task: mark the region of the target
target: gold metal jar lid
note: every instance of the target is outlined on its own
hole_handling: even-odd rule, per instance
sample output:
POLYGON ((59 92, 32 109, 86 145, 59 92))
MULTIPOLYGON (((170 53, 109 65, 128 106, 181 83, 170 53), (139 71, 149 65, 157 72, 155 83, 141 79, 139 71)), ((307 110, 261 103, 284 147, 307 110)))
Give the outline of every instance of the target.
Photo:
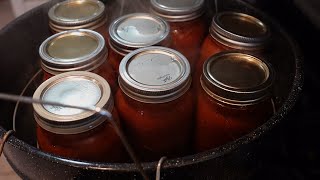
POLYGON ((81 30, 76 30, 66 31, 56 34, 46 39, 41 45, 39 49, 39 54, 41 58, 41 64, 43 69, 49 73, 55 75, 63 72, 76 71, 91 71, 95 69, 105 62, 107 58, 108 52, 105 46, 105 42, 103 37, 98 33, 91 30, 79 29, 81 30))
POLYGON ((122 59, 119 68, 120 75, 119 78, 119 85, 122 91, 128 96, 138 101, 146 103, 163 103, 175 100, 184 94, 190 87, 191 83, 190 66, 188 61, 181 53, 169 48, 153 46, 154 47, 141 48, 130 53, 122 59))
POLYGON ((257 103, 270 96, 270 87, 271 89, 274 79, 274 72, 271 66, 266 62, 254 56, 237 52, 222 52, 210 57, 203 65, 203 73, 200 81, 203 89, 211 96, 216 99, 227 104, 238 105, 248 105, 257 103))
POLYGON ((86 29, 95 29, 99 27, 103 24, 105 24, 107 19, 105 11, 105 7, 103 3, 97 0, 69 0, 61 2, 55 5, 49 10, 48 15, 50 20, 49 25, 51 28, 57 32, 68 30, 85 28, 86 29))
MULTIPOLYGON (((73 72, 63 73, 47 80, 38 87, 33 96, 34 99, 38 99, 50 102, 54 102, 84 107, 90 107, 95 106, 100 108, 104 108, 111 112, 114 104, 109 84, 101 77, 93 73, 80 71, 75 71, 73 72)), ((96 127, 105 121, 107 119, 92 112, 71 108, 61 107, 49 105, 33 104, 35 118, 38 124, 44 129, 50 132, 58 134, 75 134, 88 131, 96 127)))
POLYGON ((170 28, 166 21, 159 17, 146 13, 134 13, 127 15, 123 16, 117 19, 112 22, 109 28, 110 40, 110 47, 120 54, 125 55, 136 49, 156 45, 162 45, 166 46, 169 42, 169 34, 170 28))
POLYGON ((267 42, 270 37, 270 31, 267 25, 260 20, 252 16, 246 14, 234 12, 223 12, 216 14, 213 18, 212 23, 210 29, 210 33, 212 37, 221 43, 227 46, 237 49, 243 49, 248 50, 253 49, 260 49, 264 48, 267 42))
POLYGON ((152 7, 151 11, 159 16, 163 17, 166 21, 172 22, 187 21, 195 19, 202 15, 205 11, 205 0, 182 0, 178 1, 174 0, 150 0, 151 6, 152 7))

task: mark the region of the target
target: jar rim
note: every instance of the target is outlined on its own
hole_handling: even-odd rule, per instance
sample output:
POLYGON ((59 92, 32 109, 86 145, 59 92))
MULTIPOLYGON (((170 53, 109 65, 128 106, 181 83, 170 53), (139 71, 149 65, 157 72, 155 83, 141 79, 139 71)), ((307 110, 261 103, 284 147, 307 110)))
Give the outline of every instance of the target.
MULTIPOLYGON (((51 74, 55 75, 63 72, 76 71, 91 71, 97 68, 107 60, 108 52, 107 48, 105 46, 105 41, 103 37, 98 33, 94 31, 85 29, 81 29, 77 30, 64 31, 53 35, 48 38, 40 45, 39 50, 39 54, 41 58, 41 65, 44 70, 51 74), (67 58, 61 57, 53 57, 48 51, 48 49, 53 42, 65 39, 67 41, 70 36, 72 40, 74 36, 81 38, 85 37, 93 43, 82 43, 85 49, 91 48, 91 52, 88 51, 87 54, 79 55, 74 54, 71 56, 80 56, 78 57, 67 58), (92 47, 88 47, 89 44, 92 47)), ((85 42, 85 40, 79 40, 76 44, 79 48, 79 43, 81 46, 81 42, 85 42)), ((63 43, 64 46, 69 46, 70 48, 70 43, 63 43)))
MULTIPOLYGON (((73 114, 60 114, 49 111, 44 105, 34 103, 33 106, 35 119, 40 126, 47 131, 59 134, 76 134, 88 131, 96 127, 106 120, 106 118, 91 111, 83 111, 77 112, 73 114)), ((94 106, 98 108, 104 108, 111 112, 114 105, 110 87, 107 81, 100 76, 91 72, 77 71, 72 72, 62 73, 47 80, 40 85, 33 94, 33 98, 36 99, 43 100, 45 94, 51 88, 64 83, 69 82, 77 84, 73 89, 77 89, 83 93, 94 93, 94 91, 89 91, 84 87, 88 87, 84 84, 81 85, 81 81, 86 81, 91 83, 95 85, 99 90, 101 94, 99 96, 94 106)), ((47 106, 54 109, 54 106, 47 106)), ((59 101, 58 97, 55 101, 59 101)), ((62 109, 58 109, 57 112, 61 110, 62 109)), ((68 86, 64 87, 68 89, 68 86)), ((61 94, 64 96, 67 94, 61 94)), ((60 95, 60 100, 62 100, 60 95)))
POLYGON ((201 76, 200 81, 202 87, 206 93, 215 99, 223 102, 227 104, 238 105, 246 105, 258 103, 269 96, 274 80, 274 71, 270 64, 263 59, 250 54, 234 51, 227 52, 221 52, 210 57, 203 65, 203 72, 201 76), (242 75, 236 72, 231 71, 236 71, 241 72, 242 75), (222 71, 226 75, 221 75, 222 71))
MULTIPOLYGON (((98 0, 67 0, 56 4, 52 7, 49 10, 48 15, 51 23, 60 26, 78 26, 83 25, 94 22, 100 19, 104 16, 106 16, 105 11, 105 5, 101 2, 98 0), (78 14, 79 17, 69 18, 57 15, 56 11, 64 7, 68 7, 75 6, 84 5, 87 4, 91 4, 96 6, 94 10, 96 12, 91 12, 91 15, 85 14, 78 14)), ((76 13, 81 13, 81 11, 76 11, 76 13)), ((70 14, 70 10, 69 8, 69 12, 70 14)))
POLYGON ((188 60, 180 53, 172 49, 158 46, 153 46, 151 47, 141 48, 130 53, 123 58, 119 67, 119 85, 122 91, 131 98, 144 103, 163 103, 175 100, 184 94, 190 88, 191 84, 190 66, 188 60))
POLYGON ((125 55, 136 49, 150 46, 159 45, 165 44, 167 39, 169 39, 170 26, 165 20, 160 17, 147 13, 133 13, 126 15, 122 16, 116 19, 110 24, 109 29, 110 38, 109 43, 112 48, 116 51, 123 55, 125 55), (147 26, 148 31, 153 30, 153 32, 149 32, 146 34, 141 33, 137 28, 144 27, 147 26), (137 33, 133 37, 131 33, 137 33), (125 32, 127 33, 119 33, 121 32, 125 32), (128 31, 133 31, 129 33, 128 31), (137 34, 141 37, 139 38, 137 34), (127 36, 124 34, 128 34, 127 36), (149 24, 146 23, 149 22, 149 24))
POLYGON ((261 49, 265 47, 270 37, 270 30, 266 23, 255 17, 247 14, 236 12, 228 11, 218 13, 213 17, 210 29, 209 30, 212 37, 219 42, 229 47, 237 49, 261 49))
POLYGON ((161 2, 158 0, 150 0, 151 7, 150 11, 155 14, 161 17, 170 22, 178 22, 189 21, 197 18, 201 16, 205 13, 205 0, 192 0, 194 4, 190 4, 187 7, 185 2, 183 6, 180 5, 182 4, 175 4, 173 3, 177 3, 177 1, 168 1, 173 4, 165 4, 165 2, 161 2))

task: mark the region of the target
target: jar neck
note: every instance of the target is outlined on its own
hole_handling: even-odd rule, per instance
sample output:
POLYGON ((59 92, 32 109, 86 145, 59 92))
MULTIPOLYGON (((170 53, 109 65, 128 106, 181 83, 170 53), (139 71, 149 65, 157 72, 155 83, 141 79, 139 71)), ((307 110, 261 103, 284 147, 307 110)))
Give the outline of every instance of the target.
MULTIPOLYGON (((99 114, 95 113, 90 116, 86 118, 68 122, 63 122, 55 120, 50 120, 40 116, 35 112, 34 113, 34 117, 38 125, 42 128, 52 133, 59 134, 78 134, 86 132, 91 130, 97 127, 107 120, 108 118, 99 114)), ((111 115, 114 109, 114 101, 112 96, 110 96, 110 98, 104 107, 111 115)), ((62 118, 62 119, 66 119, 65 117, 57 115, 57 119, 62 118)))
POLYGON ((44 62, 44 60, 42 60, 41 65, 43 70, 49 74, 54 75, 55 75, 66 72, 75 71, 84 71, 91 72, 97 69, 103 64, 107 61, 108 53, 107 49, 105 46, 102 51, 96 56, 91 58, 83 63, 78 63, 80 64, 75 63, 67 66, 65 67, 61 67, 61 66, 52 64, 44 62))
POLYGON ((143 103, 154 104, 165 103, 173 101, 179 98, 183 95, 189 90, 190 90, 192 80, 190 75, 188 80, 178 88, 165 92, 146 92, 142 90, 138 90, 134 88, 129 86, 123 81, 121 77, 119 77, 119 86, 123 93, 130 98, 143 103))
POLYGON ((203 75, 201 75, 200 80, 200 84, 201 84, 200 88, 202 92, 206 94, 212 98, 216 101, 222 104, 234 107, 237 107, 250 106, 258 104, 268 99, 270 99, 271 95, 272 94, 267 92, 263 94, 262 94, 258 97, 256 97, 253 99, 246 98, 246 99, 239 98, 240 96, 241 98, 241 93, 237 94, 238 98, 240 99, 236 99, 237 97, 236 97, 232 99, 225 97, 221 96, 214 92, 214 90, 210 89, 207 84, 209 82, 207 82, 203 79, 203 75))
POLYGON ((49 26, 52 31, 56 33, 58 33, 64 31, 80 29, 86 29, 95 30, 103 26, 106 26, 108 19, 106 15, 105 15, 100 18, 88 23, 76 25, 70 25, 56 24, 55 22, 51 21, 49 21, 49 26))

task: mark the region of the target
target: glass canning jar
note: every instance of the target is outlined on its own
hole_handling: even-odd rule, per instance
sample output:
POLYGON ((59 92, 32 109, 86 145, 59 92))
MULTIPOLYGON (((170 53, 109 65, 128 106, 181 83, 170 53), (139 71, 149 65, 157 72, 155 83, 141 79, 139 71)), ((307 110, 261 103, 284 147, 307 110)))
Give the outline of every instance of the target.
POLYGON ((119 89, 116 95, 116 105, 128 135, 136 151, 143 160, 147 161, 158 160, 161 156, 174 157, 181 156, 190 152, 193 121, 193 101, 192 94, 190 90, 191 80, 189 63, 183 55, 176 51, 168 48, 160 47, 149 47, 136 50, 128 54, 120 63, 119 89))
POLYGON ((105 8, 104 4, 98 0, 67 0, 62 2, 58 3, 51 7, 48 13, 49 19, 49 27, 54 34, 60 32, 69 30, 82 29, 88 29, 93 30, 101 34, 107 42, 108 37, 107 24, 107 19, 108 19, 105 8))
MULTIPOLYGON (((34 112, 34 116, 37 123, 37 139, 40 150, 64 157, 75 159, 91 161, 114 162, 121 162, 127 160, 127 155, 120 139, 113 127, 108 121, 106 117, 94 113, 94 112, 71 108, 49 105, 33 104, 34 112)), ((102 77, 90 72, 76 71, 73 72, 63 73, 49 79, 40 85, 35 92, 33 98, 41 100, 85 107, 89 107, 94 106, 108 110, 113 115, 113 119, 120 125, 119 119, 108 83, 102 77)))
POLYGON ((120 17, 116 19, 111 23, 109 28, 110 40, 109 42, 110 50, 109 60, 112 66, 117 73, 118 74, 120 62, 124 56, 136 49, 156 45, 169 46, 171 41, 170 42, 169 31, 170 29, 168 24, 162 18, 146 13, 133 13, 120 17))
POLYGON ((202 42, 207 34, 208 30, 208 25, 204 16, 205 8, 205 0, 186 0, 182 1, 162 0, 150 0, 151 6, 151 12, 165 19, 169 23, 170 27, 170 32, 172 40, 172 44, 170 47, 182 53, 188 60, 191 66, 192 71, 199 56, 200 49, 202 42))
POLYGON ((266 121, 273 115, 274 109, 273 103, 271 99, 271 88, 273 84, 274 74, 271 66, 264 61, 252 55, 235 52, 222 52, 210 57, 205 63, 203 67, 203 72, 200 81, 196 82, 201 85, 197 95, 197 103, 195 141, 195 150, 199 152, 214 148, 234 140, 252 131, 266 121))
POLYGON ((202 67, 205 61, 211 56, 222 51, 231 50, 239 50, 250 53, 261 54, 267 47, 268 42, 270 38, 270 30, 268 26, 262 21, 257 18, 247 14, 235 12, 220 12, 213 17, 211 25, 209 29, 209 35, 205 39, 202 45, 199 59, 196 65, 196 72, 194 77, 197 79, 199 78, 202 72, 202 67))
POLYGON ((39 49, 39 53, 41 60, 41 65, 44 72, 44 80, 45 80, 53 76, 64 72, 75 71, 86 71, 93 72, 100 75, 107 80, 110 85, 113 92, 115 92, 117 88, 117 82, 116 75, 113 70, 107 59, 108 55, 108 51, 105 45, 105 41, 101 35, 91 30, 79 29, 81 30, 74 30, 66 31, 53 35, 45 40, 41 45, 39 49))

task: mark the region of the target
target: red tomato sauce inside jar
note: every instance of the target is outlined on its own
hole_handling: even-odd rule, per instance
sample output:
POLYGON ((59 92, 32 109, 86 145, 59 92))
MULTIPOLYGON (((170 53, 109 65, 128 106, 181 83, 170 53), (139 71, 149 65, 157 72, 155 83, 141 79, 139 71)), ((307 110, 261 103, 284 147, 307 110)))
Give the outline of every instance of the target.
POLYGON ((260 59, 250 55, 236 52, 228 52, 224 53, 219 53, 209 58, 205 63, 203 69, 203 73, 201 77, 201 81, 196 83, 201 83, 200 90, 198 90, 196 121, 195 146, 196 152, 200 152, 214 148, 237 139, 244 135, 248 134, 269 119, 273 115, 274 109, 271 99, 271 89, 274 77, 272 67, 260 59))
POLYGON ((200 55, 199 59, 196 64, 196 72, 194 78, 199 79, 202 72, 202 67, 205 61, 211 56, 215 54, 223 51, 232 50, 240 50, 258 55, 262 53, 267 47, 268 42, 270 35, 270 31, 267 25, 258 19, 252 16, 246 14, 234 12, 222 12, 215 15, 212 20, 211 26, 209 29, 210 33, 205 39, 201 47, 200 55))
POLYGON ((152 9, 151 12, 165 19, 169 23, 170 27, 170 33, 172 40, 172 44, 170 47, 178 51, 184 55, 188 60, 191 66, 192 71, 193 70, 196 62, 198 60, 199 56, 200 49, 202 42, 206 36, 208 31, 206 20, 203 15, 205 2, 204 0, 175 1, 165 0, 150 0, 152 9))
MULTIPOLYGON (((104 116, 98 115, 93 112, 77 109, 58 106, 33 104, 35 117, 37 124, 37 139, 39 147, 43 151, 68 158, 91 161, 102 162, 120 162, 127 161, 127 155, 120 139, 113 127, 104 116)), ((113 119, 120 125, 118 114, 116 110, 110 88, 107 82, 100 76, 88 72, 78 71, 74 72, 63 73, 52 78, 40 85, 34 94, 34 98, 46 101, 87 107, 94 106, 104 108, 112 113, 113 119)))
POLYGON ((108 51, 105 45, 105 42, 102 36, 94 31, 81 29, 82 30, 65 31, 54 35, 46 39, 41 45, 39 49, 39 53, 41 58, 41 65, 44 72, 44 81, 51 77, 58 74, 65 72, 76 71, 87 71, 95 73, 101 76, 107 80, 110 85, 113 92, 116 92, 117 88, 117 84, 116 75, 113 70, 107 58, 108 56, 108 51))
POLYGON ((193 98, 190 90, 191 80, 189 63, 183 55, 172 49, 160 47, 151 47, 147 48, 142 48, 127 55, 120 63, 119 89, 116 95, 116 105, 128 136, 140 158, 146 161, 157 160, 163 156, 172 157, 179 157, 191 152, 191 141, 193 121, 193 98))

